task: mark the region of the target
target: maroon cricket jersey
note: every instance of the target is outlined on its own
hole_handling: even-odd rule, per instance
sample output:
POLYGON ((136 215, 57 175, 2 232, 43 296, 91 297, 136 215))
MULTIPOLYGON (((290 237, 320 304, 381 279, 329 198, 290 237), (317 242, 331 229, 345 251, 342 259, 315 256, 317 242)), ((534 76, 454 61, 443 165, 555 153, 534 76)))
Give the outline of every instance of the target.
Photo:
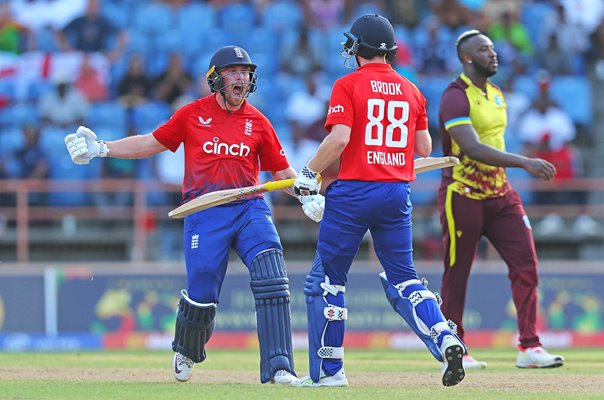
POLYGON ((454 156, 459 158, 460 163, 451 168, 443 169, 443 183, 450 186, 453 191, 465 197, 476 199, 482 199, 502 196, 511 190, 504 168, 488 165, 472 159, 468 157, 451 137, 447 131, 451 128, 459 125, 470 124, 474 128, 481 143, 491 146, 501 151, 505 151, 504 135, 507 123, 506 106, 502 91, 494 84, 487 82, 485 94, 463 74, 446 88, 441 100, 439 111, 439 119, 444 156, 454 156))

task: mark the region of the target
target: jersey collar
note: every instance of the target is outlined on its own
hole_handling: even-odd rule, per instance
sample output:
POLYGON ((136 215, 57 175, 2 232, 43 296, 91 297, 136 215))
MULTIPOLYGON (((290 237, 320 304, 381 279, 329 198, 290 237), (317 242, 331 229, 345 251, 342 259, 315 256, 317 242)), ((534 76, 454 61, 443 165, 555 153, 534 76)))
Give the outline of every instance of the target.
POLYGON ((217 103, 223 100, 219 99, 218 98, 218 93, 214 92, 212 95, 214 98, 212 102, 215 106, 216 109, 221 111, 226 112, 233 114, 237 114, 243 112, 245 112, 246 109, 248 104, 247 99, 244 99, 244 101, 241 106, 237 111, 229 111, 220 107, 219 103, 217 103))
POLYGON ((384 63, 373 62, 364 65, 359 68, 359 70, 364 69, 392 69, 392 67, 390 64, 384 63))
POLYGON ((474 85, 472 81, 463 73, 461 73, 460 78, 469 86, 480 92, 482 94, 486 96, 488 94, 488 90, 490 83, 487 79, 487 81, 485 87, 486 93, 480 88, 478 86, 474 85))

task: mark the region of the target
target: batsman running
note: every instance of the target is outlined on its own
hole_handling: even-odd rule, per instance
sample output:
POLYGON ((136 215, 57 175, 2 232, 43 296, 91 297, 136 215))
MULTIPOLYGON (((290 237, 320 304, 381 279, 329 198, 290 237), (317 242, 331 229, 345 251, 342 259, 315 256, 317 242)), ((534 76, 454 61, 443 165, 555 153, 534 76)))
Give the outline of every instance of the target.
MULTIPOLYGON (((288 384, 296 379, 292 350, 289 284, 280 239, 271 218, 271 212, 261 193, 256 193, 238 201, 207 209, 188 215, 184 221, 184 249, 187 277, 187 289, 181 291, 176 320, 172 369, 175 379, 182 382, 190 380, 194 364, 206 360, 205 345, 212 337, 220 292, 225 276, 230 248, 233 247, 250 272, 251 288, 255 301, 260 357, 260 379, 262 383, 288 384)), ((257 89, 256 66, 242 47, 226 46, 215 52, 211 59, 206 77, 213 93, 184 106, 176 111, 170 120, 151 133, 108 142, 100 141, 90 129, 81 126, 75 133, 66 136, 65 142, 74 164, 88 164, 94 157, 145 158, 166 150, 174 152, 183 143, 185 152, 183 203, 208 192, 257 185, 259 169, 269 171, 275 180, 296 178, 296 171, 290 167, 273 127, 264 115, 247 102, 246 98, 257 89)), ((323 215, 324 199, 322 195, 299 196, 305 214, 318 223, 323 215)))
POLYGON ((414 85, 395 71, 387 61, 397 53, 393 27, 386 18, 375 14, 359 17, 345 35, 342 52, 346 66, 351 58, 356 61, 357 69, 336 81, 332 91, 325 128, 329 133, 314 155, 295 180, 294 187, 297 193, 316 194, 320 188, 319 173, 341 156, 339 178, 327 188, 325 214, 320 226, 316 256, 305 283, 308 323, 310 376, 296 381, 291 385, 304 387, 349 385, 343 369, 345 322, 348 316, 345 300, 345 292, 348 273, 361 241, 368 230, 372 235, 375 251, 384 270, 381 279, 388 301, 422 340, 436 359, 442 362, 442 384, 449 387, 458 384, 466 375, 461 361, 466 348, 455 332, 455 328, 446 321, 440 310, 437 298, 418 277, 413 264, 410 183, 415 179, 414 154, 425 157, 432 151, 432 142, 428 127, 425 98, 414 85))

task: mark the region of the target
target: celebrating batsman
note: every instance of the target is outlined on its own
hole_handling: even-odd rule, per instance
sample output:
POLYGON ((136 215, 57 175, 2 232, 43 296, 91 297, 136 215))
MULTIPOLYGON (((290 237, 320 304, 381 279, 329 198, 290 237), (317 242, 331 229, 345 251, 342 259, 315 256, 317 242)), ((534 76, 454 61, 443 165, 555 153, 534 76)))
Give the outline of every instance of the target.
MULTIPOLYGON (((210 340, 214 327, 220 292, 225 277, 230 247, 234 248, 249 270, 255 302, 260 355, 260 379, 262 383, 288 384, 296 379, 292 351, 289 284, 280 239, 271 218, 271 212, 261 194, 253 194, 243 200, 197 212, 186 217, 184 223, 184 247, 187 277, 187 289, 181 292, 172 347, 174 351, 172 369, 176 381, 190 380, 194 364, 204 361, 206 357, 204 346, 210 340)), ((77 164, 88 164, 93 157, 139 158, 148 157, 168 149, 174 152, 183 143, 185 152, 183 202, 212 191, 257 185, 259 169, 266 170, 277 180, 297 177, 296 171, 290 167, 274 129, 266 117, 246 101, 247 96, 255 91, 257 79, 256 66, 242 47, 227 46, 218 50, 211 58, 206 78, 213 93, 184 106, 176 111, 170 120, 149 134, 130 137, 110 142, 99 141, 90 129, 81 126, 75 133, 66 136, 65 142, 72 159, 77 164)), ((322 218, 324 201, 320 194, 301 197, 304 212, 317 223, 322 218)))

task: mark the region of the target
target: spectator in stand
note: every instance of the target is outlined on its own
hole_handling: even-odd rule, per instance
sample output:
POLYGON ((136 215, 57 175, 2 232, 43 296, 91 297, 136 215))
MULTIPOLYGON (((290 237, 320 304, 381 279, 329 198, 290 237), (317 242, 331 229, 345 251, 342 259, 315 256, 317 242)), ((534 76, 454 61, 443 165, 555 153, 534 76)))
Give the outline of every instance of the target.
POLYGON ((550 72, 555 75, 569 75, 573 74, 574 70, 572 59, 572 55, 564 52, 559 43, 559 36, 553 33, 549 37, 547 46, 540 50, 537 55, 537 60, 538 66, 550 72))
MULTIPOLYGON (((330 88, 326 86, 322 81, 323 77, 323 71, 317 70, 306 75, 305 79, 306 87, 303 89, 292 93, 287 101, 285 108, 285 114, 287 119, 291 126, 294 137, 302 137, 305 129, 311 124, 325 116, 330 94, 330 88)), ((318 140, 322 141, 322 138, 318 140)))
POLYGON ((311 45, 309 35, 309 28, 306 26, 302 26, 299 31, 299 35, 295 44, 287 49, 283 55, 282 59, 283 61, 283 69, 287 74, 299 77, 304 77, 310 74, 317 69, 321 67, 321 58, 317 52, 311 45))
MULTIPOLYGON (((107 158, 102 161, 101 176, 102 180, 111 179, 136 179, 137 160, 131 159, 107 158)), ((133 194, 130 189, 118 191, 114 190, 110 191, 100 190, 94 194, 94 200, 101 213, 109 215, 114 211, 107 206, 128 206, 133 204, 133 194)), ((128 136, 133 136, 132 130, 128 136)))
POLYGON ((307 29, 304 27, 312 27, 317 28, 323 31, 327 31, 340 23, 345 9, 345 0, 307 0, 302 2, 304 9, 304 18, 305 22, 301 29, 307 29))
MULTIPOLYGON (((541 29, 540 48, 546 52, 551 49, 553 44, 551 36, 555 36, 555 43, 561 56, 567 59, 567 62, 573 66, 572 61, 577 58, 582 59, 589 48, 589 39, 587 29, 577 22, 569 21, 564 6, 560 3, 555 6, 555 13, 552 13, 543 25, 543 29, 541 29)), ((558 73, 546 67, 553 75, 558 73)), ((573 73, 581 73, 584 71, 574 70, 573 73)))
POLYGON ((600 80, 604 80, 604 17, 590 36, 590 57, 594 62, 594 70, 596 75, 600 80))
POLYGON ((5 52, 19 54, 30 48, 28 43, 30 38, 29 31, 25 26, 17 22, 12 18, 9 6, 9 3, 2 3, 0 6, 0 52, 5 52))
POLYGON ((127 36, 125 31, 118 30, 110 21, 101 14, 100 9, 100 0, 88 0, 86 11, 84 15, 75 18, 61 30, 56 32, 56 39, 62 51, 100 52, 104 53, 111 62, 117 60, 124 50, 127 42, 127 36), (117 36, 117 45, 112 50, 110 47, 111 39, 117 36))
POLYGON ((108 99, 108 89, 106 84, 101 77, 98 71, 91 65, 89 55, 85 54, 82 59, 82 61, 79 74, 74 83, 74 87, 80 91, 85 96, 89 102, 100 102, 108 99))
POLYGON ((84 95, 77 89, 73 87, 66 77, 61 75, 54 79, 56 84, 55 90, 42 95, 39 99, 38 106, 43 122, 53 126, 66 129, 84 124, 88 114, 89 103, 84 95))
MULTIPOLYGON (((548 161, 556 167, 557 172, 556 179, 547 184, 557 189, 553 191, 535 191, 536 203, 543 205, 553 205, 578 204, 583 206, 583 211, 575 220, 573 227, 574 233, 581 236, 591 236, 599 233, 599 226, 585 211, 585 206, 587 202, 587 192, 564 189, 565 184, 580 175, 582 161, 578 152, 572 144, 576 134, 576 129, 569 115, 550 98, 549 90, 551 81, 548 73, 542 70, 539 80, 539 95, 527 112, 521 118, 518 125, 518 132, 520 139, 525 145, 525 154, 530 157, 537 157, 548 161)), ((560 233, 564 230, 564 222, 560 215, 551 212, 535 227, 535 233, 539 235, 550 235, 560 233)))
POLYGON ((468 8, 459 3, 457 0, 436 0, 431 2, 432 6, 432 14, 436 16, 443 25, 455 31, 471 24, 475 19, 478 16, 468 8))
POLYGON ((430 76, 441 76, 447 74, 458 66, 450 60, 455 60, 455 56, 450 49, 449 41, 443 40, 440 30, 444 29, 437 18, 431 18, 424 21, 427 33, 426 43, 422 43, 417 47, 415 52, 416 56, 417 68, 423 74, 430 76))
POLYGON ((176 52, 170 54, 169 64, 165 72, 158 76, 155 81, 155 98, 160 101, 166 102, 167 104, 174 105, 180 100, 181 96, 187 94, 192 87, 193 80, 189 73, 184 69, 181 55, 176 52))
POLYGON ((491 25, 488 34, 498 48, 500 62, 506 65, 511 64, 513 60, 519 57, 530 57, 533 53, 533 44, 527 30, 519 19, 517 13, 511 10, 505 10, 500 15, 497 21, 491 25))
POLYGON ((124 75, 119 81, 117 88, 118 101, 128 108, 131 108, 137 105, 148 101, 150 97, 152 82, 147 76, 145 71, 143 59, 140 54, 133 54, 130 58, 126 73, 124 75))
MULTIPOLYGON (((0 159, 0 178, 15 179, 47 179, 49 170, 48 163, 46 156, 47 152, 41 147, 40 140, 40 132, 38 127, 31 125, 25 125, 22 129, 24 140, 23 145, 15 150, 7 159, 4 158, 0 159)), ((43 205, 45 201, 44 193, 32 193, 29 197, 29 205, 43 205)), ((3 204, 12 204, 15 199, 3 198, 1 196, 3 204)))

